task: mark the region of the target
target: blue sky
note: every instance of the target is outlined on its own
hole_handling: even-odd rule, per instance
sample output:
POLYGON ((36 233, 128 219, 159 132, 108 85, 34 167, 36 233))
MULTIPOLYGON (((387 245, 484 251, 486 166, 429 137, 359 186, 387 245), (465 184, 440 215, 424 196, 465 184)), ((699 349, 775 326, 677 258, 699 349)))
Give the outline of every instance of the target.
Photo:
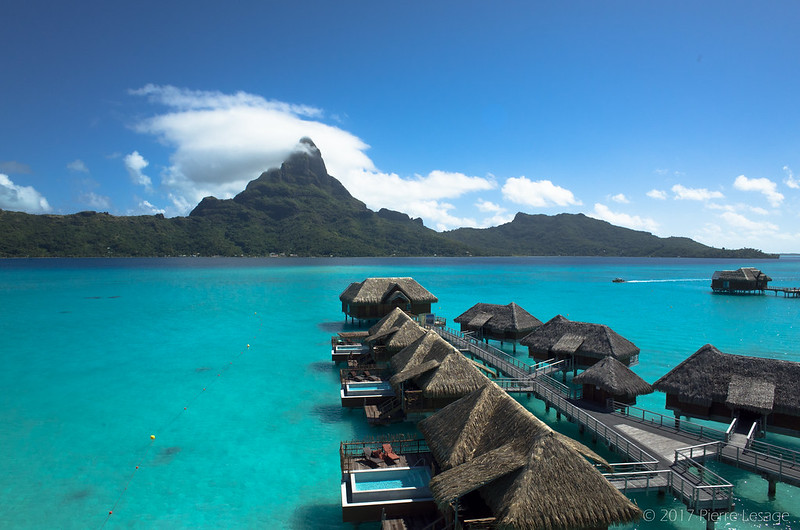
POLYGON ((511 220, 517 211, 534 214, 580 213, 661 236, 685 236, 721 248, 753 247, 775 252, 800 252, 800 31, 800 4, 793 2, 467 2, 305 1, 58 2, 5 0, 0 8, 0 208, 58 215, 93 209, 119 215, 147 214, 186 215, 203 196, 231 197, 264 170, 280 164, 302 136, 310 136, 320 148, 329 171, 372 210, 387 207, 421 218, 434 230, 494 226, 511 220))

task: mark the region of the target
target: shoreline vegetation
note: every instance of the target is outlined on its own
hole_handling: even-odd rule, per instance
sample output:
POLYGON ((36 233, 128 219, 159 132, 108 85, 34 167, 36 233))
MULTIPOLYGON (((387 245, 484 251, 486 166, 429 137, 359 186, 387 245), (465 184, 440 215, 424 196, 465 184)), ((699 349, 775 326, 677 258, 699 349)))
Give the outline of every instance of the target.
POLYGON ((305 150, 293 153, 280 167, 266 171, 232 199, 204 198, 188 216, 168 218, 161 214, 137 216, 115 216, 104 212, 86 211, 67 215, 35 214, 0 210, 0 258, 21 257, 178 257, 182 256, 265 257, 338 257, 527 256, 662 257, 775 259, 780 256, 749 248, 732 250, 710 247, 684 237, 660 238, 649 233, 620 227, 579 214, 533 215, 518 213, 512 222, 489 228, 463 228, 439 233, 424 226, 421 219, 387 209, 374 212, 352 196, 338 180, 328 174, 320 152, 310 139, 304 138, 305 150))

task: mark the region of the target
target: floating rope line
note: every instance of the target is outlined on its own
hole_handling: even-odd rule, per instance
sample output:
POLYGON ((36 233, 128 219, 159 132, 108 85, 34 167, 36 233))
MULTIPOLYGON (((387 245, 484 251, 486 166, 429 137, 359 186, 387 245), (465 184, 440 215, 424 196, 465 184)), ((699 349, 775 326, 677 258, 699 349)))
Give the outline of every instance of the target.
MULTIPOLYGON (((189 406, 193 403, 221 378, 223 374, 233 366, 235 360, 243 356, 251 347, 249 342, 244 349, 239 352, 236 356, 220 369, 217 371, 216 376, 208 382, 205 386, 186 402, 184 406, 169 420, 164 423, 156 432, 162 432, 168 427, 175 423, 187 411, 189 406)), ((100 528, 104 528, 114 513, 117 507, 124 497, 132 481, 150 454, 155 443, 156 438, 156 434, 150 434, 150 440, 147 446, 134 469, 128 477, 121 492, 108 512, 100 528)), ((263 321, 256 311, 254 313, 259 323, 258 331, 261 331, 263 327, 263 321)), ((254 335, 253 340, 257 340, 257 335, 254 335)))

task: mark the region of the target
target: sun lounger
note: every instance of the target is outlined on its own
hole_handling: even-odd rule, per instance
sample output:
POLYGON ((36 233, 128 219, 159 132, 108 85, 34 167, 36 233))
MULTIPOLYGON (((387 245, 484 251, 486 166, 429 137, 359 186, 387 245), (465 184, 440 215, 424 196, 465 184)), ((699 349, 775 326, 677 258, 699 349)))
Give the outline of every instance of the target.
POLYGON ((382 452, 381 451, 371 450, 365 446, 363 450, 365 463, 369 466, 373 468, 378 468, 382 460, 381 456, 382 452))
POLYGON ((398 455, 394 453, 391 444, 385 442, 382 446, 383 450, 384 458, 387 462, 393 464, 397 463, 401 459, 398 455))

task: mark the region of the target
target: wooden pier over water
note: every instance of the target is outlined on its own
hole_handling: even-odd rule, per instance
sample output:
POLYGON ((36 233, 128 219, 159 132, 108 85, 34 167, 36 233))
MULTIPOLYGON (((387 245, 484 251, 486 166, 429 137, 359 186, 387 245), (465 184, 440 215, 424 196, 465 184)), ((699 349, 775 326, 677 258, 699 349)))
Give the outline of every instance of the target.
POLYGON ((594 442, 599 440, 627 461, 621 464, 612 464, 613 472, 605 474, 606 478, 621 491, 639 491, 648 490, 669 491, 686 505, 689 511, 704 516, 710 529, 714 523, 714 514, 731 510, 734 486, 702 464, 714 460, 760 475, 768 481, 770 495, 774 495, 776 482, 781 482, 800 487, 800 452, 754 440, 755 430, 751 428, 748 436, 735 433, 735 422, 723 431, 615 402, 610 411, 590 410, 579 407, 571 397, 570 388, 549 376, 552 372, 571 369, 564 364, 545 361, 531 366, 499 350, 449 329, 435 328, 438 333, 462 352, 495 368, 506 377, 495 380, 506 391, 534 395, 545 402, 547 410, 554 407, 558 419, 562 416, 577 424, 581 433, 589 432, 594 442))
POLYGON ((793 288, 779 287, 769 287, 764 289, 764 291, 772 291, 776 296, 781 293, 788 298, 800 298, 800 288, 792 287, 793 288))

